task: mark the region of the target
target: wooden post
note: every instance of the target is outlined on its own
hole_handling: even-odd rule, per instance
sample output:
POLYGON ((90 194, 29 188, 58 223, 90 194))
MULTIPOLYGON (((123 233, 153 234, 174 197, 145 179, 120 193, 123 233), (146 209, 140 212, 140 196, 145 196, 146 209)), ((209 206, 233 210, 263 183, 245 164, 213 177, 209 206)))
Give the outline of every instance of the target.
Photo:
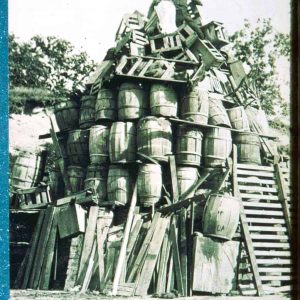
POLYGON ((178 201, 179 195, 178 187, 177 172, 176 166, 175 157, 174 155, 170 156, 169 157, 169 163, 172 187, 172 194, 173 198, 172 202, 175 203, 178 201))
POLYGON ((290 211, 288 207, 287 199, 287 195, 285 186, 286 184, 284 181, 284 179, 278 163, 274 166, 275 168, 276 176, 278 187, 278 193, 279 199, 282 205, 283 211, 283 212, 285 219, 289 237, 291 237, 291 226, 290 211))
POLYGON ((120 252, 116 269, 113 283, 111 295, 115 296, 117 295, 118 287, 123 267, 123 263, 125 262, 126 258, 126 250, 128 242, 131 227, 133 219, 135 206, 136 206, 137 198, 137 180, 134 187, 133 194, 131 199, 130 208, 128 214, 127 220, 124 232, 124 236, 122 242, 120 252))
POLYGON ((259 273, 256 258, 254 253, 254 249, 250 235, 250 233, 242 201, 239 190, 237 178, 237 149, 236 145, 233 145, 233 166, 232 177, 233 195, 238 198, 239 198, 240 202, 240 222, 245 242, 246 250, 248 254, 253 275, 254 279, 254 284, 257 290, 258 296, 262 296, 264 294, 262 284, 259 273))

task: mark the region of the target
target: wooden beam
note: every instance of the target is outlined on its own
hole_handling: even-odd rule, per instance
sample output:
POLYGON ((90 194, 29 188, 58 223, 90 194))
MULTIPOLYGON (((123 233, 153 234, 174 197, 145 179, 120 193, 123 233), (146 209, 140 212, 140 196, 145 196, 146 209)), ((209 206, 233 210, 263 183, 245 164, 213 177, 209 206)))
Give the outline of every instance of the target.
POLYGON ((274 167, 278 186, 278 193, 279 199, 282 205, 284 217, 285 219, 289 238, 291 238, 292 231, 291 228, 291 223, 290 212, 287 201, 288 197, 286 191, 286 184, 281 171, 280 166, 277 162, 274 167))
POLYGON ((173 155, 169 156, 169 164, 170 174, 172 186, 172 191, 173 201, 171 202, 175 203, 178 201, 179 195, 178 184, 177 175, 176 164, 175 157, 176 156, 173 155))
POLYGON ((245 213, 243 203, 241 198, 237 180, 237 149, 236 145, 233 145, 233 164, 232 177, 233 195, 238 198, 239 198, 240 202, 240 223, 244 239, 246 250, 249 257, 251 269, 253 274, 254 282, 257 292, 258 296, 262 296, 264 293, 262 284, 259 273, 256 258, 254 253, 254 249, 245 213))
POLYGON ((180 260, 182 276, 183 290, 184 293, 183 296, 187 296, 188 290, 188 269, 187 265, 188 261, 187 244, 186 225, 186 209, 182 208, 179 215, 179 246, 180 260))
POLYGON ((134 210, 136 205, 137 199, 137 182, 136 180, 134 187, 133 194, 131 198, 130 206, 128 214, 125 228, 122 242, 120 251, 117 265, 114 278, 111 295, 117 295, 118 287, 122 271, 123 265, 126 260, 126 250, 128 242, 130 231, 131 228, 134 215, 134 210))

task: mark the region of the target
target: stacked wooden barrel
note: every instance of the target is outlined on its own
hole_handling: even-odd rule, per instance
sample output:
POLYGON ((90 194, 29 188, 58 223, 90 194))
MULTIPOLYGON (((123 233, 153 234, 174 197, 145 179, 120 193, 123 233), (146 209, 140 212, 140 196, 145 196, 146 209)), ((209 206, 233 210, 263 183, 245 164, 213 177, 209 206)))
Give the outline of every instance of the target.
POLYGON ((113 88, 101 88, 96 97, 89 95, 84 95, 79 104, 73 101, 59 104, 55 111, 58 125, 62 131, 68 132, 67 144, 66 148, 69 162, 68 171, 72 192, 77 192, 83 189, 91 188, 98 193, 100 201, 109 201, 121 206, 127 204, 131 197, 134 182, 137 182, 137 195, 140 206, 145 207, 153 206, 161 200, 161 194, 165 176, 166 167, 170 154, 175 156, 179 194, 189 198, 195 194, 187 192, 198 180, 204 169, 224 167, 226 160, 231 154, 233 142, 237 144, 239 159, 239 163, 260 163, 260 141, 258 135, 251 133, 247 115, 243 107, 224 107, 224 102, 221 96, 210 92, 205 84, 200 82, 194 87, 178 92, 177 87, 170 84, 156 83, 146 85, 135 81, 121 83, 113 88), (169 118, 175 118, 203 125, 203 127, 187 125, 171 125, 169 118), (231 128, 240 132, 232 134, 231 128))

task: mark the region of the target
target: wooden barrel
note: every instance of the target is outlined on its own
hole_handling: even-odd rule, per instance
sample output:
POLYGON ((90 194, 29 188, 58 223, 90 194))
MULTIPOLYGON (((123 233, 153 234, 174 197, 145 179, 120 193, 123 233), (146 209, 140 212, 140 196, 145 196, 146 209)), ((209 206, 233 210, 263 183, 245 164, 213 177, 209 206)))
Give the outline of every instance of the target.
POLYGON ((76 193, 82 190, 83 190, 84 186, 85 173, 85 169, 79 166, 68 166, 67 170, 67 174, 69 179, 71 191, 71 193, 76 193))
POLYGON ((88 167, 86 179, 84 182, 84 189, 90 189, 94 190, 97 194, 99 198, 99 201, 102 202, 107 200, 107 186, 108 168, 103 166, 95 165, 91 165, 88 167))
POLYGON ((176 141, 176 149, 175 153, 176 159, 176 163, 179 165, 185 165, 200 166, 201 157, 202 151, 202 140, 203 136, 202 132, 198 129, 190 128, 180 124, 177 128, 176 141))
POLYGON ((227 110, 228 116, 232 126, 232 128, 239 130, 250 131, 250 128, 248 119, 247 115, 243 106, 239 106, 227 110))
POLYGON ((208 199, 204 209, 203 220, 203 234, 208 236, 220 238, 226 240, 231 240, 235 233, 238 225, 239 219, 239 199, 233 197, 228 195, 211 194, 208 199))
POLYGON ((97 96, 95 107, 95 119, 96 121, 103 120, 107 120, 112 121, 116 120, 117 116, 117 100, 115 95, 112 90, 108 89, 100 89, 97 96))
POLYGON ((161 166, 157 164, 144 164, 139 167, 137 183, 137 193, 140 205, 147 207, 151 206, 158 202, 161 197, 162 183, 162 173, 161 166))
POLYGON ((255 164, 260 165, 261 163, 261 159, 260 150, 261 146, 259 138, 259 135, 255 133, 246 132, 244 133, 236 133, 234 136, 234 142, 237 146, 237 158, 239 163, 251 164, 255 164))
POLYGON ((123 165, 110 165, 108 174, 107 187, 107 193, 108 201, 116 202, 114 203, 117 205, 126 205, 130 199, 132 195, 132 184, 130 176, 130 174, 127 168, 122 166, 123 165))
POLYGON ((108 169, 109 168, 105 165, 100 165, 90 164, 87 168, 86 175, 86 179, 93 178, 100 178, 107 177, 108 169))
POLYGON ((232 151, 232 144, 231 133, 230 129, 224 128, 209 128, 206 132, 204 139, 203 150, 203 154, 205 166, 210 167, 217 167, 223 164, 232 151))
POLYGON ((100 125, 96 125, 91 127, 90 131, 89 140, 89 148, 90 162, 93 164, 101 164, 108 163, 109 161, 109 140, 110 128, 106 126, 100 125))
POLYGON ((70 101, 64 101, 59 103, 55 105, 55 107, 54 111, 57 124, 61 132, 62 131, 66 131, 76 129, 78 125, 79 119, 79 106, 77 102, 69 100, 70 101))
MULTIPOLYGON (((197 181, 198 177, 198 169, 195 167, 183 167, 179 166, 178 168, 177 166, 177 173, 178 187, 179 195, 181 195, 184 193, 197 181)), ((194 196, 195 192, 195 191, 190 193, 186 196, 189 198, 194 196)))
POLYGON ((150 103, 151 115, 158 116, 166 116, 168 117, 173 116, 177 116, 177 103, 178 101, 177 96, 175 91, 170 85, 158 84, 154 84, 151 86, 150 93, 150 103))
POLYGON ((26 152, 19 155, 16 159, 12 169, 12 174, 10 178, 10 185, 15 189, 24 189, 34 187, 42 178, 43 169, 43 165, 41 155, 26 152))
POLYGON ((79 125, 81 129, 85 129, 91 127, 95 122, 95 105, 96 99, 94 96, 86 95, 81 98, 81 103, 80 114, 79 125))
POLYGON ((207 124, 208 122, 209 100, 208 95, 208 91, 205 89, 198 87, 196 87, 190 91, 183 99, 181 107, 181 115, 182 119, 190 121, 201 124, 207 124))
POLYGON ((221 126, 231 127, 231 125, 228 115, 224 106, 221 100, 217 99, 209 99, 209 113, 208 124, 214 125, 221 126))
POLYGON ((112 163, 123 163, 134 162, 136 159, 136 127, 134 123, 130 122, 115 122, 112 126, 110 131, 109 142, 109 158, 112 163))
POLYGON ((146 94, 142 86, 138 84, 134 83, 122 83, 118 95, 118 120, 131 120, 138 119, 146 115, 147 115, 147 106, 148 108, 146 94))
POLYGON ((75 131, 70 131, 69 134, 67 142, 67 153, 69 161, 71 165, 75 165, 85 167, 88 165, 89 161, 89 148, 88 150, 89 142, 89 130, 73 130, 75 131))
POLYGON ((169 160, 167 155, 172 154, 172 133, 171 126, 170 122, 163 118, 158 118, 150 116, 139 120, 137 127, 137 147, 139 152, 150 157, 163 162, 169 160))

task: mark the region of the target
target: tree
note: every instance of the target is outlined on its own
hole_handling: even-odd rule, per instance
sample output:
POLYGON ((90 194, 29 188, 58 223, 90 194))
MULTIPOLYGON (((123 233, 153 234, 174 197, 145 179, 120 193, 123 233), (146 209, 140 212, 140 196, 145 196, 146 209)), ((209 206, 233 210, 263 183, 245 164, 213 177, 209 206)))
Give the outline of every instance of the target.
POLYGON ((45 102, 44 105, 49 105, 54 104, 57 99, 68 97, 75 97, 81 93, 84 89, 84 80, 95 68, 95 63, 88 56, 85 52, 76 52, 73 46, 68 41, 51 36, 47 37, 35 36, 31 38, 28 42, 21 42, 13 35, 9 35, 9 64, 10 86, 10 102, 12 105, 15 103, 19 104, 21 96, 25 98, 28 97, 38 101, 45 102))
POLYGON ((290 53, 290 40, 289 35, 281 33, 275 31, 271 23, 271 19, 259 19, 255 28, 252 28, 248 20, 245 20, 244 27, 242 30, 238 31, 231 36, 230 39, 233 44, 233 48, 235 57, 249 65, 251 67, 251 71, 249 75, 249 79, 255 82, 257 93, 261 101, 262 107, 268 114, 274 114, 275 107, 281 109, 281 115, 287 115, 288 111, 288 99, 283 98, 280 91, 280 84, 276 67, 279 58, 285 57, 285 58, 289 59, 290 53))

